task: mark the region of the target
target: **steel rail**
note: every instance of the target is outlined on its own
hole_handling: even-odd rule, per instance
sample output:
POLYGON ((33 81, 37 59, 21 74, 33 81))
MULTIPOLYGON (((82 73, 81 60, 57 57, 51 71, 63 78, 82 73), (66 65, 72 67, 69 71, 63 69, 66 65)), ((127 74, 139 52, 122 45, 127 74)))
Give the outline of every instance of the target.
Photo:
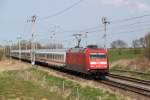
POLYGON ((140 94, 147 97, 150 97, 150 90, 149 89, 141 88, 143 87, 138 87, 136 86, 123 83, 115 82, 117 81, 107 80, 102 80, 97 82, 101 83, 106 84, 111 86, 119 88, 125 90, 130 91, 135 93, 140 94))
POLYGON ((109 77, 120 79, 133 82, 145 85, 150 86, 150 81, 146 80, 136 79, 138 78, 133 78, 125 76, 118 75, 114 74, 108 74, 109 77))
POLYGON ((125 70, 115 69, 111 69, 112 71, 125 72, 134 73, 146 75, 150 75, 150 73, 147 73, 136 71, 125 70))

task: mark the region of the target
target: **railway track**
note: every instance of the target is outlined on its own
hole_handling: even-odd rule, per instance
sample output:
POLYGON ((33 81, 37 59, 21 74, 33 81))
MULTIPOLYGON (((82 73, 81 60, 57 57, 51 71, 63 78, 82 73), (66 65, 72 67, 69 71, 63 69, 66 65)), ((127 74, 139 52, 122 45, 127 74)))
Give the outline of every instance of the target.
POLYGON ((109 85, 115 87, 125 90, 140 94, 147 97, 150 97, 150 85, 150 81, 148 81, 132 78, 123 76, 111 74, 109 74, 106 78, 106 80, 102 80, 98 82, 109 85), (116 81, 115 79, 119 80, 121 81, 116 81), (127 82, 122 82, 122 81, 126 81, 127 82), (148 86, 149 88, 147 88, 148 86), (128 84, 129 83, 131 84, 128 84))
POLYGON ((134 73, 144 75, 150 75, 150 73, 146 73, 137 71, 123 70, 119 69, 111 69, 112 71, 125 72, 134 73))
POLYGON ((113 74, 109 74, 108 76, 114 78, 125 80, 138 83, 141 84, 150 86, 150 81, 138 79, 124 76, 117 75, 113 74))
POLYGON ((142 95, 150 98, 150 90, 145 88, 139 87, 137 87, 133 85, 124 84, 122 83, 110 80, 102 80, 98 82, 109 85, 115 87, 128 91, 135 92, 133 93, 141 94, 142 95))

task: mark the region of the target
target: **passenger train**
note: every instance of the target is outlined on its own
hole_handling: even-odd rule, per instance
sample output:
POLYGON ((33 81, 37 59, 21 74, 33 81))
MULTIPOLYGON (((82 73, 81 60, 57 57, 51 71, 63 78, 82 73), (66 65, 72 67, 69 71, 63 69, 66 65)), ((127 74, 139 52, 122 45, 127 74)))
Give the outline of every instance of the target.
MULTIPOLYGON (((35 50, 35 62, 39 62, 47 64, 51 66, 65 69, 89 75, 103 76, 107 74, 108 72, 109 67, 109 63, 107 53, 108 52, 104 49, 99 48, 95 47, 91 47, 89 46, 85 48, 79 48, 61 49, 47 49, 35 50)), ((31 50, 21 50, 19 53, 19 50, 11 50, 11 57, 15 58, 19 58, 19 57, 23 60, 31 61, 31 50), (22 54, 21 55, 21 56, 18 55, 22 54)))

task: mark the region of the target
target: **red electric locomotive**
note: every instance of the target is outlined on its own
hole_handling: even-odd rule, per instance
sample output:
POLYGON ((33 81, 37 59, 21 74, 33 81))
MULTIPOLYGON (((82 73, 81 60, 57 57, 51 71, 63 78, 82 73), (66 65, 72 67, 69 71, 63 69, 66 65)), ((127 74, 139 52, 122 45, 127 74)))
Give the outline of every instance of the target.
POLYGON ((67 67, 66 68, 70 70, 76 71, 81 73, 96 75, 104 75, 108 73, 109 65, 108 61, 107 52, 105 49, 101 49, 96 47, 90 47, 90 46, 86 48, 77 48, 69 49, 67 53, 66 54, 66 63, 67 67))

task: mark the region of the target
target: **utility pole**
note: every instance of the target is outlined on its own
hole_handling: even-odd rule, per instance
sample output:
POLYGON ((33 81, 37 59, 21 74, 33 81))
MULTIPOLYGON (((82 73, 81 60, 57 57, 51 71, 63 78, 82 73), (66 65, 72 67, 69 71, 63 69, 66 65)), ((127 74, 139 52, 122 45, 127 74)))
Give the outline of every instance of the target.
POLYGON ((17 36, 19 48, 19 60, 21 63, 21 47, 20 40, 23 39, 19 36, 18 38, 17 36))
POLYGON ((88 37, 87 33, 89 32, 85 32, 85 40, 86 38, 85 42, 86 48, 87 46, 87 35, 88 37))
POLYGON ((25 42, 26 50, 28 50, 28 46, 27 41, 25 42))
MULTIPOLYGON (((7 47, 7 43, 5 44, 4 42, 4 53, 5 57, 6 57, 8 53, 7 50, 8 52, 7 47)), ((8 41, 4 40, 2 41, 6 42, 8 41)))
POLYGON ((11 50, 12 40, 10 40, 8 41, 9 45, 9 50, 10 48, 9 53, 9 59, 11 62, 11 50))
POLYGON ((31 20, 27 20, 27 22, 31 22, 32 24, 32 34, 31 47, 31 64, 34 65, 35 63, 35 45, 34 41, 35 43, 34 39, 35 29, 35 24, 37 17, 35 15, 31 17, 31 20))
POLYGON ((105 41, 105 45, 104 46, 107 52, 107 24, 111 24, 109 23, 111 22, 107 21, 107 17, 102 17, 102 23, 104 24, 104 28, 105 34, 104 35, 105 41))
POLYGON ((73 36, 75 37, 77 41, 78 41, 77 46, 74 47, 79 48, 80 47, 81 39, 82 34, 74 34, 73 36))

